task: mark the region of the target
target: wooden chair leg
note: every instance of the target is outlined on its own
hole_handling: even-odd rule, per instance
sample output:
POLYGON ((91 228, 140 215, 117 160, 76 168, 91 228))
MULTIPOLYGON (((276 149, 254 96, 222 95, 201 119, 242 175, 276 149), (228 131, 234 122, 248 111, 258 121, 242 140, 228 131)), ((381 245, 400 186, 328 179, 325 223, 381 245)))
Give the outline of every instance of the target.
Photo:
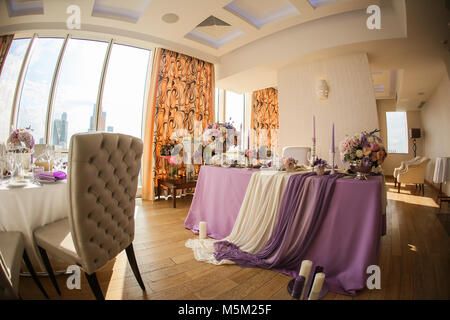
POLYGON ((173 208, 176 208, 176 189, 174 188, 172 189, 173 199, 173 208))
POLYGON ((94 273, 90 275, 86 273, 85 274, 86 277, 88 281, 90 287, 93 293, 97 300, 105 300, 104 296, 101 289, 95 272, 94 273))
POLYGON ((46 298, 49 299, 49 297, 45 290, 44 289, 40 281, 37 276, 29 258, 26 251, 24 249, 23 257, 24 263, 25 261, 26 266, 30 273, 35 283, 46 298))
POLYGON ((38 249, 44 263, 45 268, 50 278, 50 279, 54 286, 59 296, 60 295, 61 297, 61 292, 57 283, 56 278, 53 271, 52 267, 48 258, 47 251, 42 248, 38 246, 38 249))
POLYGON ((398 193, 400 193, 401 185, 400 181, 398 184, 398 193))
POLYGON ((394 178, 394 188, 397 187, 397 180, 398 179, 394 178))
POLYGON ((422 196, 424 196, 424 184, 422 184, 422 196))
POLYGON ((126 251, 127 257, 131 267, 136 279, 140 286, 143 291, 146 291, 145 286, 142 280, 138 266, 136 260, 134 252, 133 246, 131 243, 126 249, 126 251))

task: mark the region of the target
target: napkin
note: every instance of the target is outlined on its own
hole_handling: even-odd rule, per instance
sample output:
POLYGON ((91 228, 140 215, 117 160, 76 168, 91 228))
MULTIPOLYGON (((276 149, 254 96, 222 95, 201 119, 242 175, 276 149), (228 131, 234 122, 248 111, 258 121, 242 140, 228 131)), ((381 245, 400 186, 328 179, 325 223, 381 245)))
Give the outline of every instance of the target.
POLYGON ((45 171, 45 172, 38 173, 36 176, 37 179, 51 181, 63 180, 67 178, 67 177, 66 173, 62 172, 63 171, 49 172, 45 171))

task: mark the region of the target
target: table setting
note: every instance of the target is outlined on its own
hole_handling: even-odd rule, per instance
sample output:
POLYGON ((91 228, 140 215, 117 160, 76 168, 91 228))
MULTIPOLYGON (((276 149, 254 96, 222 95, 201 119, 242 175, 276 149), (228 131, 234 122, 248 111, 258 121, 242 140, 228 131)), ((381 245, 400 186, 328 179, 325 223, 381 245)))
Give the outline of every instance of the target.
MULTIPOLYGON (((339 145, 342 162, 348 164, 348 168, 337 168, 334 161, 335 153, 330 151, 330 164, 315 153, 315 129, 313 125, 313 146, 308 165, 298 165, 294 159, 287 158, 273 162, 270 171, 254 168, 250 170, 215 166, 201 166, 197 186, 188 215, 185 221, 185 227, 198 234, 200 223, 205 230, 201 239, 188 239, 186 246, 192 249, 195 259, 216 265, 227 264, 236 264, 242 267, 255 267, 272 269, 292 277, 290 293, 294 292, 293 285, 298 277, 302 261, 311 261, 313 270, 318 267, 323 268, 325 276, 319 291, 315 288, 314 298, 321 298, 329 291, 352 296, 365 287, 366 267, 377 262, 380 239, 386 232, 386 191, 380 166, 387 155, 380 139, 375 135, 379 130, 365 131, 345 138, 339 145)), ((310 292, 313 288, 313 278, 304 280, 304 288, 310 292)), ((333 124, 331 151, 335 149, 333 124)))
POLYGON ((52 146, 44 146, 44 151, 34 158, 34 141, 29 129, 20 130, 14 130, 6 143, 0 143, 0 204, 0 231, 19 231, 24 235, 25 243, 31 261, 37 270, 44 270, 33 240, 33 231, 38 227, 63 218, 67 216, 68 209, 67 178, 67 160, 64 154, 54 154, 52 146), (23 154, 31 155, 25 164, 23 154))

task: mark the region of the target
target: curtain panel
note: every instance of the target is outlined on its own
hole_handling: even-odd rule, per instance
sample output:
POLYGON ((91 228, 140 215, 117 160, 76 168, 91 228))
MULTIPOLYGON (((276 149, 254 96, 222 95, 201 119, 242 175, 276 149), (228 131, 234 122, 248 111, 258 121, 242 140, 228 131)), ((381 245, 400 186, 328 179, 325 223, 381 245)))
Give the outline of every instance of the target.
POLYGON ((251 125, 251 129, 255 130, 258 138, 259 136, 259 144, 262 144, 260 132, 264 129, 267 130, 267 138, 265 142, 268 148, 271 149, 272 130, 279 129, 279 118, 278 95, 278 90, 274 88, 266 88, 252 93, 251 125))
MULTIPOLYGON (((146 120, 143 174, 143 200, 154 200, 155 190, 159 179, 167 178, 168 173, 160 153, 161 147, 170 142, 181 143, 182 137, 181 133, 188 134, 193 137, 194 133, 194 121, 200 121, 203 128, 214 121, 214 101, 215 77, 213 64, 182 54, 165 49, 157 49, 154 58, 153 68, 146 120)), ((182 174, 185 168, 182 164, 179 169, 182 174)))
POLYGON ((12 35, 8 35, 0 36, 0 74, 1 76, 2 69, 7 55, 13 40, 14 36, 13 33, 12 35))

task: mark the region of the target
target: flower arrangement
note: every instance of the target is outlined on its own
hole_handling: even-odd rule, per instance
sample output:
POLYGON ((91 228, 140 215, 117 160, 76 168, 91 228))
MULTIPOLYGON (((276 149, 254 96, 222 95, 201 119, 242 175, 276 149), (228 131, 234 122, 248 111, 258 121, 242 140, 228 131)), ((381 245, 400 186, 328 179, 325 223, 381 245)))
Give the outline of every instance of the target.
POLYGON ((252 151, 254 150, 246 149, 244 153, 246 158, 258 158, 258 152, 252 151))
POLYGON ((27 127, 29 128, 17 129, 13 129, 7 141, 15 150, 21 153, 31 153, 34 147, 35 143, 34 137, 31 133, 31 127, 27 127))
POLYGON ((287 167, 291 166, 295 166, 298 162, 298 160, 297 160, 292 157, 288 157, 283 159, 283 164, 287 167))
POLYGON ((314 161, 313 166, 316 167, 320 167, 318 168, 323 167, 328 167, 327 161, 320 158, 318 158, 314 161))
POLYGON ((348 162, 355 163, 357 167, 368 167, 366 168, 379 167, 387 156, 387 154, 382 141, 375 133, 380 131, 377 129, 370 132, 365 131, 353 136, 347 136, 340 144, 340 151, 343 162, 348 162))
POLYGON ((161 156, 171 156, 172 152, 174 148, 174 144, 170 142, 161 147, 160 152, 161 156))
POLYGON ((204 131, 202 135, 202 142, 203 146, 206 146, 218 139, 218 141, 224 144, 228 144, 228 145, 232 144, 236 145, 237 141, 236 136, 237 133, 236 130, 232 124, 228 122, 223 123, 212 123, 208 124, 204 131), (233 141, 230 140, 234 137, 233 141))

